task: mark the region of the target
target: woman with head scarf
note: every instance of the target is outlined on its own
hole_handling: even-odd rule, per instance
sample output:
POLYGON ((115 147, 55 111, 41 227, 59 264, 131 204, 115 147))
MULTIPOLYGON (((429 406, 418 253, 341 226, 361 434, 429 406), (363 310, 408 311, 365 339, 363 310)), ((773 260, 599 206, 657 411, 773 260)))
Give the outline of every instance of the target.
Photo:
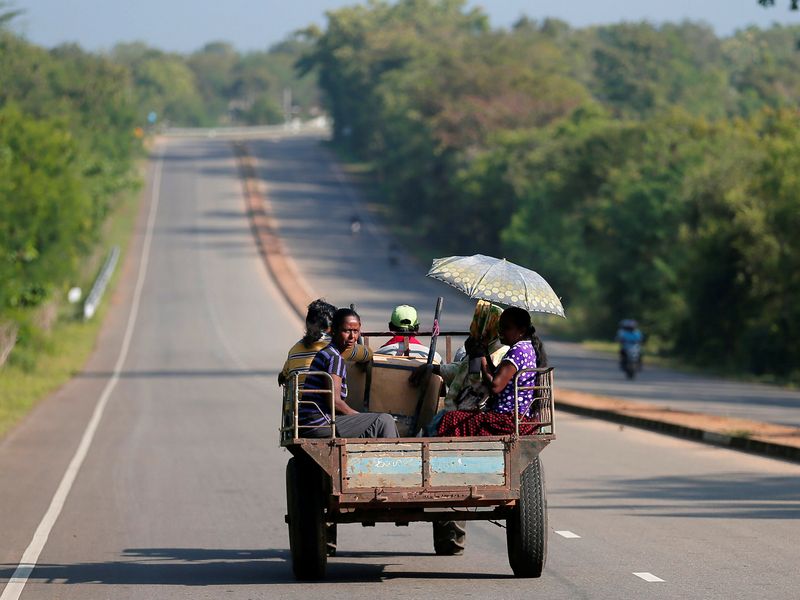
MULTIPOLYGON (((473 410, 456 410, 445 413, 438 427, 438 435, 449 437, 492 435, 507 435, 515 432, 515 413, 521 418, 529 418, 534 409, 535 390, 516 390, 536 385, 536 374, 531 369, 546 366, 547 360, 541 340, 537 336, 529 313, 521 308, 511 307, 502 312, 498 325, 500 341, 509 348, 498 363, 481 356, 481 376, 490 393, 487 411, 473 410)), ((519 432, 524 435, 534 433, 537 426, 521 422, 519 432)))

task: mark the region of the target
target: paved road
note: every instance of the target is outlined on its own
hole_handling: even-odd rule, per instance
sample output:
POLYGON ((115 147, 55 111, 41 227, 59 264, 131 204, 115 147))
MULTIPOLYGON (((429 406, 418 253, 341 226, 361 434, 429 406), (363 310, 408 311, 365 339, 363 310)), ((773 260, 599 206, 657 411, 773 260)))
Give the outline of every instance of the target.
MULTIPOLYGON (((261 159, 261 171, 280 226, 281 235, 300 268, 318 293, 343 306, 355 301, 370 327, 384 327, 394 303, 406 302, 418 306, 423 314, 423 323, 430 323, 436 295, 445 295, 444 327, 467 327, 474 303, 442 283, 424 279, 425 267, 407 259, 397 268, 390 267, 387 259, 389 242, 383 228, 370 217, 326 150, 310 135, 284 140, 251 141, 250 147, 261 159), (362 234, 354 237, 349 231, 350 217, 357 212, 366 218, 362 234)), ((762 385, 745 384, 648 367, 634 382, 626 381, 614 357, 587 350, 575 344, 551 341, 546 346, 553 365, 558 368, 557 382, 568 389, 655 403, 679 409, 800 426, 800 392, 762 385)))
MULTIPOLYGON (((544 577, 533 581, 514 580, 506 561, 504 531, 490 524, 470 524, 468 549, 463 557, 433 557, 429 526, 341 527, 339 555, 330 561, 328 583, 295 584, 287 559, 283 471, 287 455, 276 446, 279 394, 273 382, 288 346, 299 336, 300 326, 268 279, 254 247, 229 145, 217 140, 188 140, 171 142, 166 149, 150 258, 129 350, 89 450, 22 595, 22 599, 167 598, 495 598, 797 598, 796 541, 800 535, 800 466, 746 455, 579 417, 559 415, 557 441, 544 451, 550 502, 550 552, 544 577), (665 581, 651 584, 633 573, 650 573, 665 581), (580 538, 563 537, 555 531, 572 532, 580 538)), ((138 265, 130 263, 96 354, 81 375, 44 403, 0 444, 0 589, 14 571, 54 493, 117 361, 134 292, 138 265)), ((325 292, 338 303, 355 298, 369 318, 379 319, 386 298, 333 286, 325 292)), ((294 139, 265 143, 277 155, 295 152, 299 142, 294 139)), ((303 199, 308 184, 298 168, 297 199, 303 199)), ((325 198, 337 203, 341 189, 334 187, 325 198)), ((146 226, 142 222, 134 251, 138 252, 146 226)), ((308 160, 309 173, 325 167, 308 160)))

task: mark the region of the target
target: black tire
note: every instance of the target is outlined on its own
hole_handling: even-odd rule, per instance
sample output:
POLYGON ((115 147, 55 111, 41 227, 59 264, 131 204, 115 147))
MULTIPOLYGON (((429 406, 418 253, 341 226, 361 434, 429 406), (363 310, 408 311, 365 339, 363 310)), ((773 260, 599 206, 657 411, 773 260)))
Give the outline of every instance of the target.
POLYGON ((546 561, 547 547, 547 512, 544 473, 538 455, 521 475, 520 499, 507 521, 507 547, 510 566, 516 577, 537 578, 541 576, 546 561))
POLYGON ((466 533, 465 527, 466 521, 444 521, 442 522, 433 522, 433 532, 434 550, 437 555, 448 556, 462 555, 464 553, 466 533))
POLYGON ((318 468, 308 459, 302 460, 294 457, 289 460, 286 470, 286 479, 289 538, 293 572, 297 580, 318 580, 324 578, 327 564, 326 528, 323 500, 321 493, 322 486, 317 484, 320 478, 318 468))

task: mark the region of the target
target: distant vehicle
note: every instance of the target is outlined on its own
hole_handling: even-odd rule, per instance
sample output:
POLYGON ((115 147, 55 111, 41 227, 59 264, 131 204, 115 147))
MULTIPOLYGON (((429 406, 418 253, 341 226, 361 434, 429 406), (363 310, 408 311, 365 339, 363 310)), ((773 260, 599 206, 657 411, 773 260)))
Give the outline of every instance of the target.
POLYGON ((398 265, 399 261, 399 248, 396 243, 392 242, 389 246, 387 253, 388 262, 390 266, 394 267, 398 265))
POLYGON ((358 235, 361 231, 362 227, 361 218, 357 215, 353 215, 350 220, 350 230, 352 235, 358 235))
POLYGON ((638 323, 633 319, 624 319, 619 322, 619 328, 614 339, 620 344, 620 368, 626 375, 628 379, 633 379, 642 367, 642 345, 644 337, 638 326, 638 323))
POLYGON ((636 375, 641 369, 641 344, 632 344, 625 347, 621 350, 620 367, 625 373, 628 379, 634 379, 636 375))

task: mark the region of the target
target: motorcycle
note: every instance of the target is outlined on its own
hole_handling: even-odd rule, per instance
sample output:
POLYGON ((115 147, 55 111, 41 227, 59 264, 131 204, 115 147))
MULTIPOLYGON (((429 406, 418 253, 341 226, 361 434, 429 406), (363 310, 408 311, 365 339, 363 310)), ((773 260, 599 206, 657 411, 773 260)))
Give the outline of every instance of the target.
POLYGON ((622 371, 624 371, 628 379, 634 379, 636 373, 640 371, 642 358, 641 344, 628 344, 620 348, 620 367, 622 371))

